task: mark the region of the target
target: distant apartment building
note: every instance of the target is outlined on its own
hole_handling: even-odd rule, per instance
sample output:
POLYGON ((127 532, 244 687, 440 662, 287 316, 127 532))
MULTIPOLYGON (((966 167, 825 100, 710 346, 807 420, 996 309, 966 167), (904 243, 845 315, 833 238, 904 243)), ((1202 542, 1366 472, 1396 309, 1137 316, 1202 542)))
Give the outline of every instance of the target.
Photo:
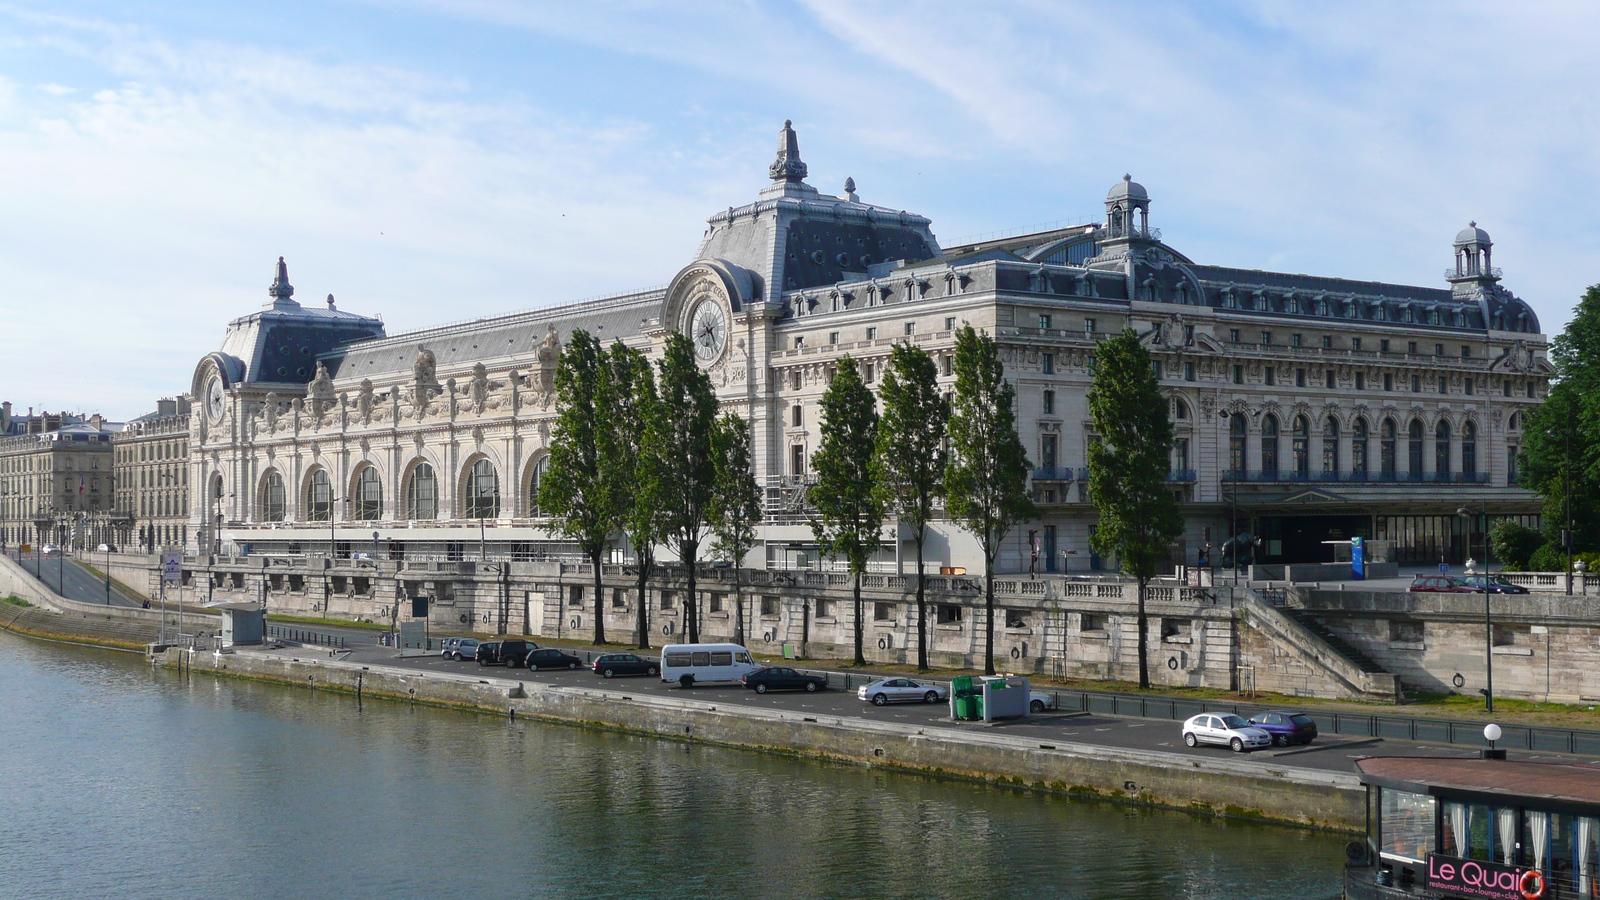
POLYGON ((112 440, 116 478, 116 508, 133 519, 133 524, 125 541, 129 550, 140 549, 150 552, 169 546, 182 547, 189 539, 189 441, 191 402, 188 396, 159 399, 156 411, 132 419, 112 440))
POLYGON ((0 463, 0 538, 5 544, 34 543, 87 547, 116 542, 125 534, 115 505, 111 439, 117 424, 105 422, 101 416, 40 412, 15 417, 10 401, 0 405, 0 463))

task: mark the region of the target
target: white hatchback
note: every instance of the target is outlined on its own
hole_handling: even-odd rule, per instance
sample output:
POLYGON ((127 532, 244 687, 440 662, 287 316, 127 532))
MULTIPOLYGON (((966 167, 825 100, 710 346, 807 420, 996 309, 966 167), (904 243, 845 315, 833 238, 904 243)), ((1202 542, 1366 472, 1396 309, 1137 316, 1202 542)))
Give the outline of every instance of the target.
POLYGON ((1202 743, 1227 746, 1236 752, 1244 752, 1249 749, 1271 746, 1272 742, 1271 734, 1260 727, 1254 726, 1236 714, 1203 713, 1187 719, 1182 726, 1183 740, 1187 746, 1194 747, 1202 743))

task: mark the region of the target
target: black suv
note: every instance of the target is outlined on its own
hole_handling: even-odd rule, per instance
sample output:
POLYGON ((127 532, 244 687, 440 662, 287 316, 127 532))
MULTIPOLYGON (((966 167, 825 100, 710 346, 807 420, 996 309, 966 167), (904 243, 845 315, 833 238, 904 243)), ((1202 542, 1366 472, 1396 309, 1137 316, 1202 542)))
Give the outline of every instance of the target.
POLYGON ((480 666, 497 665, 504 665, 512 669, 525 665, 529 653, 538 648, 534 642, 523 640, 504 640, 479 643, 476 654, 476 661, 480 666))

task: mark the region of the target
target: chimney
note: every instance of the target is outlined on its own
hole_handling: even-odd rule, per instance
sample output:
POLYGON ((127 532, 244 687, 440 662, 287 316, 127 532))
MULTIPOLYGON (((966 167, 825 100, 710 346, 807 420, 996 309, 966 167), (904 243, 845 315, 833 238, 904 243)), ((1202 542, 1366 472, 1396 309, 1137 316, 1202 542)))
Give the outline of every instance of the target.
POLYGON ((177 402, 171 398, 163 398, 158 400, 157 409, 158 416, 168 416, 176 414, 177 410, 177 402))

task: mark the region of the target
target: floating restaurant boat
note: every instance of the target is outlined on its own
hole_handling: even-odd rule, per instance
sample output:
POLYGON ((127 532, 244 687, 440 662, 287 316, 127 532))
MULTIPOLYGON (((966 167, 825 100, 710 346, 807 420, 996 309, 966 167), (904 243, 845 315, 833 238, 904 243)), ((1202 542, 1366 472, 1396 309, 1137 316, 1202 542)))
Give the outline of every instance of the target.
POLYGON ((1399 900, 1403 898, 1465 898, 1469 900, 1560 900, 1600 897, 1600 766, 1506 761, 1502 751, 1488 751, 1482 759, 1376 757, 1359 760, 1355 765, 1367 792, 1367 838, 1348 845, 1343 888, 1344 900, 1399 900))

